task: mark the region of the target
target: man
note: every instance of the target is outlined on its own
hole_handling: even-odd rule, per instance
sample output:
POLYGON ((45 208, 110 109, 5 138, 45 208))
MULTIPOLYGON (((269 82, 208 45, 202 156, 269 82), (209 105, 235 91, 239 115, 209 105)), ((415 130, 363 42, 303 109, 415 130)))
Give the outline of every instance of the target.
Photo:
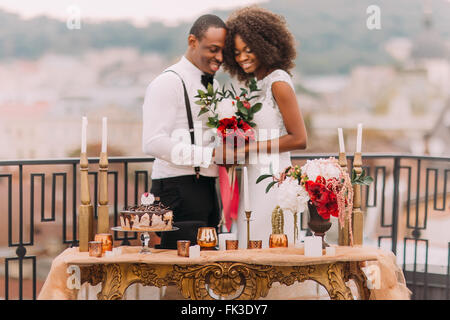
POLYGON ((143 109, 143 151, 147 154, 155 157, 152 173, 152 184, 151 193, 159 197, 162 203, 172 208, 175 222, 186 221, 202 221, 208 226, 217 227, 220 220, 219 208, 215 185, 215 180, 218 175, 218 167, 213 162, 213 147, 205 134, 207 114, 197 117, 200 107, 195 102, 198 89, 206 90, 208 83, 213 83, 215 88, 219 84, 212 78, 219 69, 223 60, 222 52, 225 45, 226 25, 220 18, 214 15, 203 15, 195 21, 188 37, 188 47, 184 55, 179 62, 168 68, 151 82, 147 89, 143 109), (189 121, 188 113, 192 114, 191 125, 189 121), (188 131, 194 123, 194 130, 188 131), (186 98, 190 105, 186 107, 186 98), (186 97, 183 82, 186 90, 186 97))

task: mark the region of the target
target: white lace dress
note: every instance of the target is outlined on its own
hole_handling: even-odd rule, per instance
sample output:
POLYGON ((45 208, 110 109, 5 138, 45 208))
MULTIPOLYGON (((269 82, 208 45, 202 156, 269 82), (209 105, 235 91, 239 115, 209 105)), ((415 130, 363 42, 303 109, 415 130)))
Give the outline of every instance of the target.
MULTIPOLYGON (((267 193, 264 192, 271 180, 267 179, 256 185, 257 178, 263 174, 269 174, 271 164, 275 173, 291 165, 290 152, 284 152, 275 154, 260 154, 250 158, 250 164, 248 165, 249 195, 250 207, 252 211, 250 227, 250 240, 262 240, 263 244, 263 248, 267 248, 269 243, 269 237, 272 232, 271 218, 272 212, 277 204, 275 191, 272 189, 267 193)), ((280 81, 286 82, 294 89, 291 77, 283 70, 277 69, 261 80, 257 82, 258 87, 262 90, 256 100, 263 103, 260 111, 256 113, 254 118, 256 135, 257 141, 263 141, 277 138, 286 134, 286 129, 280 112, 277 104, 272 95, 272 83, 280 81)), ((241 186, 240 204, 237 223, 237 232, 240 248, 246 248, 247 236, 247 224, 244 209, 244 203, 243 186, 241 186)), ((286 211, 285 216, 285 222, 284 233, 288 235, 288 242, 293 245, 293 215, 286 211)))

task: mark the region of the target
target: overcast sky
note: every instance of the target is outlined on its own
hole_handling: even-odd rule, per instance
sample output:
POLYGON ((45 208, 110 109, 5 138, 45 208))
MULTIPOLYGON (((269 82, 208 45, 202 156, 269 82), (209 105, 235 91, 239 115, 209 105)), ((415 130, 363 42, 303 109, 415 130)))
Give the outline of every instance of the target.
POLYGON ((190 20, 202 14, 210 12, 215 9, 230 9, 235 7, 258 3, 266 2, 269 0, 158 0, 0 0, 0 9, 4 9, 8 11, 16 13, 25 18, 28 18, 44 14, 58 19, 67 20, 70 14, 69 6, 76 6, 81 11, 81 20, 85 19, 94 20, 117 19, 127 19, 132 21, 137 24, 143 24, 149 20, 155 20, 162 21, 168 24, 174 24, 181 20, 190 20))

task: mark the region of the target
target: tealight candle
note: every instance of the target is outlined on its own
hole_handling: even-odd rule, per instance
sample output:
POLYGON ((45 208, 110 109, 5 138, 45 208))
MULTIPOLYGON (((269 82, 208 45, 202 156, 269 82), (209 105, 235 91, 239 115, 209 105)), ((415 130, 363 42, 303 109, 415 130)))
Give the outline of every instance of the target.
POLYGON ((195 246, 190 246, 189 249, 189 258, 196 258, 200 257, 200 246, 198 245, 193 245, 195 246))
POLYGON ((304 248, 305 256, 310 257, 318 257, 322 256, 322 238, 320 237, 308 236, 304 238, 304 248))
POLYGON ((336 248, 333 246, 328 246, 330 247, 326 247, 326 255, 329 256, 335 256, 336 254, 336 248))
POLYGON ((115 255, 116 254, 112 251, 105 251, 105 257, 114 257, 115 255))
POLYGON ((226 250, 226 240, 236 240, 237 238, 236 234, 232 233, 222 233, 220 234, 219 235, 219 250, 226 250))

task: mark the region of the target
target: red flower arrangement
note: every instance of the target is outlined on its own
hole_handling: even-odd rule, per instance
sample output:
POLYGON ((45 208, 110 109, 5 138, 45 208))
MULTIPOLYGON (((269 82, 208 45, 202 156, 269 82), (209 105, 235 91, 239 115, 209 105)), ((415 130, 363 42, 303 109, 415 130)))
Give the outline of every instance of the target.
POLYGON ((311 201, 313 205, 317 208, 317 211, 322 218, 326 220, 330 219, 330 215, 337 217, 339 216, 339 208, 336 195, 332 190, 333 189, 327 187, 326 181, 322 176, 318 176, 315 182, 309 180, 305 182, 305 189, 308 193, 311 201))
POLYGON ((252 127, 247 123, 241 119, 237 120, 238 119, 234 116, 230 118, 226 118, 219 120, 219 125, 217 129, 218 135, 222 138, 224 142, 233 144, 237 146, 241 146, 245 142, 255 139, 254 135, 254 131, 252 127))

